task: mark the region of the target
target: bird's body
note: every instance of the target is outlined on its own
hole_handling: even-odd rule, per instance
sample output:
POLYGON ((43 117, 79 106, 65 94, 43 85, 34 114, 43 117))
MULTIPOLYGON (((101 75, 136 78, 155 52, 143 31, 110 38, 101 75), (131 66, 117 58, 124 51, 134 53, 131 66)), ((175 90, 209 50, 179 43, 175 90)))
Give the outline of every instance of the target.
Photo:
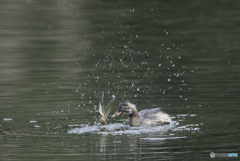
POLYGON ((124 102, 119 104, 117 111, 112 117, 114 117, 123 114, 128 114, 129 116, 129 117, 125 122, 126 125, 134 126, 147 125, 166 124, 172 123, 171 122, 171 118, 164 112, 159 108, 154 109, 144 110, 139 112, 137 111, 137 107, 133 104, 129 102, 124 102))
MULTIPOLYGON (((102 109, 101 111, 100 108, 98 109, 100 110, 95 112, 99 114, 99 120, 101 124, 101 125, 105 125, 106 123, 102 109)), ((99 107, 102 105, 100 103, 99 107)))

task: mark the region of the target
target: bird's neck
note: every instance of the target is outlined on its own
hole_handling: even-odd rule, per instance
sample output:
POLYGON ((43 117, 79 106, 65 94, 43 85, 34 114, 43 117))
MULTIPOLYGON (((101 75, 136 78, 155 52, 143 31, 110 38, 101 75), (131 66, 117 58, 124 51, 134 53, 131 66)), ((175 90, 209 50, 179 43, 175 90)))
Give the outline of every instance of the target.
POLYGON ((132 114, 129 115, 130 119, 130 125, 133 126, 139 126, 140 125, 140 121, 138 111, 137 110, 133 110, 132 114))

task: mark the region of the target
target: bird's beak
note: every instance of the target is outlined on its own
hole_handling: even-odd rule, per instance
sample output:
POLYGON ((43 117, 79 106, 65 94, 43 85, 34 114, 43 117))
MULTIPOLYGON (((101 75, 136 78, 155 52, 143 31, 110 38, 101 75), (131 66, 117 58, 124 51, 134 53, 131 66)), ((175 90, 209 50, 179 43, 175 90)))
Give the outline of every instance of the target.
POLYGON ((121 110, 120 112, 116 112, 113 116, 112 114, 112 118, 118 116, 122 114, 121 110))

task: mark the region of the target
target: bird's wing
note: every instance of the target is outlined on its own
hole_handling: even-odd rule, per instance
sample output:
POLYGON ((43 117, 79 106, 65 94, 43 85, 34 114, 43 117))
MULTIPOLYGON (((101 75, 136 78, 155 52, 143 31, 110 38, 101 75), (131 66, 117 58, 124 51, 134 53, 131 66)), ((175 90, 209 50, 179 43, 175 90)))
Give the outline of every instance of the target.
POLYGON ((101 103, 99 103, 99 108, 98 112, 102 115, 103 113, 103 109, 101 103))
MULTIPOLYGON (((105 113, 105 109, 104 96, 104 92, 102 92, 101 101, 100 99, 100 103, 99 106, 101 103, 102 113, 103 115, 105 113)), ((100 109, 100 106, 99 107, 100 109)))
POLYGON ((111 109, 113 106, 115 102, 115 98, 113 98, 108 104, 105 109, 103 115, 104 113, 103 118, 105 121, 107 117, 111 110, 111 109))

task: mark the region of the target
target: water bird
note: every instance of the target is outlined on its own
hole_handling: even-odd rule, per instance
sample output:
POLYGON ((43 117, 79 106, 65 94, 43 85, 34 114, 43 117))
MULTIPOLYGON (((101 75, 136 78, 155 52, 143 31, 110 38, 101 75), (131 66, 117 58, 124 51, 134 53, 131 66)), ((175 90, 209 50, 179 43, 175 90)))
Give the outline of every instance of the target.
POLYGON ((106 120, 110 111, 111 111, 111 109, 113 106, 115 102, 115 98, 113 95, 113 99, 109 102, 107 106, 105 108, 104 97, 104 92, 101 97, 101 101, 99 103, 99 110, 94 111, 99 114, 99 118, 101 125, 106 125, 106 120))
POLYGON ((126 125, 134 126, 147 125, 157 125, 157 124, 161 125, 165 124, 169 124, 171 123, 171 119, 169 116, 169 115, 162 111, 161 110, 160 108, 150 109, 145 110, 138 112, 135 104, 128 102, 124 102, 120 103, 114 115, 112 115, 112 118, 120 115, 125 114, 129 115, 129 117, 125 122, 126 125))

